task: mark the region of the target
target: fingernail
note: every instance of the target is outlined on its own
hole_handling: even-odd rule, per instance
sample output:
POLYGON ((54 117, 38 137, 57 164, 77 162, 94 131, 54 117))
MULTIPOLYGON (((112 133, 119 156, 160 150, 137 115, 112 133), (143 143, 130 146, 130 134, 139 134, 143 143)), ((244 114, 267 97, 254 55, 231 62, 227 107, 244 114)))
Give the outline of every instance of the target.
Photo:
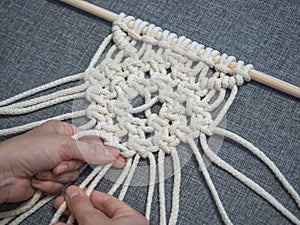
POLYGON ((68 171, 68 166, 64 164, 63 164, 59 166, 58 170, 58 174, 60 174, 64 173, 68 171))
POLYGON ((122 157, 119 156, 115 162, 114 161, 114 166, 117 168, 121 168, 125 167, 126 163, 126 160, 122 157))
POLYGON ((104 153, 105 151, 105 156, 118 156, 119 154, 119 150, 117 148, 109 146, 105 146, 104 153))
POLYGON ((79 195, 79 191, 78 188, 74 187, 70 187, 66 190, 66 194, 69 199, 71 199, 79 195))
POLYGON ((121 164, 123 168, 126 164, 126 159, 124 157, 120 157, 120 155, 117 159, 117 162, 118 160, 121 164))

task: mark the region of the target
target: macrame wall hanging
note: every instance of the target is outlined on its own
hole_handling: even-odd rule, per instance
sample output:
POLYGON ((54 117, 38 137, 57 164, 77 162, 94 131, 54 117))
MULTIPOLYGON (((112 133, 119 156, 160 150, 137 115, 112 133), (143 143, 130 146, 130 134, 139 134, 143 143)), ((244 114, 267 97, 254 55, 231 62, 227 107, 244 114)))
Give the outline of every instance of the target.
MULTIPOLYGON (((121 13, 113 22, 112 33, 103 41, 85 72, 60 79, 25 92, 0 102, 0 115, 18 115, 28 113, 63 102, 76 99, 86 99, 90 105, 85 109, 20 126, 1 130, 0 135, 13 134, 31 129, 50 119, 64 120, 73 118, 88 117, 88 122, 81 126, 82 131, 74 135, 75 139, 88 135, 98 136, 108 145, 119 148, 123 156, 127 158, 126 166, 108 193, 113 194, 120 188, 119 199, 123 200, 140 160, 148 160, 150 164, 148 193, 145 215, 149 220, 156 177, 158 176, 160 224, 176 224, 180 200, 180 161, 176 146, 180 143, 186 143, 191 147, 223 221, 227 225, 232 223, 224 207, 196 144, 198 140, 206 156, 215 164, 237 179, 268 202, 294 224, 300 224, 300 220, 275 198, 258 184, 244 175, 219 157, 207 143, 208 136, 220 135, 239 143, 254 154, 267 165, 300 208, 300 199, 299 195, 272 161, 260 150, 238 135, 222 128, 219 125, 233 101, 238 91, 238 87, 246 81, 250 81, 250 73, 253 72, 252 65, 247 65, 231 56, 226 55, 185 38, 169 32, 151 24, 121 13), (173 179, 172 204, 170 217, 166 218, 164 179, 164 163, 166 154, 171 156, 174 174, 173 179), (75 81, 82 81, 80 85, 43 96, 21 101, 23 99, 57 86, 75 81), (131 103, 138 97, 143 98, 144 103, 136 107, 131 103), (151 107, 159 103, 161 107, 158 113, 151 112, 151 107), (216 116, 212 114, 217 108, 221 108, 216 116), (134 116, 139 114, 144 116, 134 116)), ((1 224, 18 224, 51 200, 53 196, 44 196, 38 190, 32 198, 16 209, 0 213, 1 224)), ((87 188, 86 194, 90 195, 99 182, 110 169, 111 164, 95 167, 91 174, 80 184, 80 188, 87 188)), ((50 224, 57 222, 66 208, 66 202, 55 212, 50 224)), ((293 86, 289 94, 299 95, 299 89, 293 86)), ((70 215, 68 222, 73 224, 74 218, 70 215)), ((78 3, 85 4, 84 0, 78 3)))

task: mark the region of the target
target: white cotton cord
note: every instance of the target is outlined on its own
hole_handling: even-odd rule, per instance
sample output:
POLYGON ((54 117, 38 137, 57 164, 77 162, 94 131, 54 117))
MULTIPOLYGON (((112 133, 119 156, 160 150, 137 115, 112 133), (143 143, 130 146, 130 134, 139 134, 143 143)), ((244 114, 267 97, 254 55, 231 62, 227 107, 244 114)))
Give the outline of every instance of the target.
POLYGON ((153 197, 154 189, 155 185, 156 171, 156 162, 153 154, 149 152, 148 157, 150 164, 149 173, 150 171, 149 183, 147 199, 146 208, 145 216, 149 221, 150 217, 151 209, 153 197))
POLYGON ((112 34, 111 34, 107 36, 101 44, 93 57, 88 67, 89 68, 95 67, 97 62, 110 42, 112 41, 112 34))
POLYGON ((126 163, 125 167, 124 167, 122 172, 118 178, 115 182, 111 189, 109 190, 108 194, 113 195, 118 188, 119 188, 122 183, 123 185, 123 183, 127 176, 130 170, 130 169, 132 162, 132 158, 128 158, 126 162, 126 163))
POLYGON ((146 102, 146 103, 142 105, 131 109, 130 113, 133 114, 135 114, 146 111, 148 109, 149 109, 158 102, 158 98, 157 96, 153 98, 148 102, 146 102))
POLYGON ((158 155, 158 170, 159 188, 159 197, 160 221, 160 225, 166 225, 166 217, 165 200, 165 188, 164 181, 165 183, 164 169, 165 157, 165 153, 163 150, 159 150, 158 155))
POLYGON ((86 90, 88 86, 88 84, 87 82, 82 84, 81 85, 58 91, 50 94, 38 97, 28 100, 20 102, 14 103, 10 105, 3 107, 0 108, 0 110, 5 108, 9 109, 16 108, 24 108, 32 106, 39 104, 61 97, 72 95, 78 93, 80 93, 86 90))
POLYGON ((57 210, 53 216, 49 224, 50 225, 57 223, 59 220, 59 219, 67 208, 67 206, 66 201, 64 201, 57 210))
POLYGON ((110 163, 105 165, 103 168, 94 179, 91 183, 86 191, 87 196, 90 196, 92 192, 95 188, 97 185, 101 180, 107 173, 112 166, 113 164, 112 162, 110 163))
MULTIPOLYGON (((216 204, 218 210, 224 223, 227 225, 232 225, 232 223, 228 216, 220 199, 217 191, 212 181, 205 164, 201 155, 193 139, 189 138, 191 139, 188 139, 188 142, 198 162, 200 169, 203 174, 210 191, 216 204)), ((200 137, 204 135, 204 136, 206 135, 202 133, 201 132, 200 137)))
POLYGON ((209 105, 209 111, 213 111, 214 110, 221 104, 224 99, 226 92, 226 90, 225 89, 221 89, 219 92, 219 94, 217 98, 213 103, 209 105))
POLYGON ((57 116, 47 119, 35 122, 30 123, 23 125, 5 129, 0 130, 0 136, 4 136, 8 135, 15 134, 26 131, 41 125, 42 124, 50 120, 65 120, 75 118, 82 117, 86 115, 86 110, 79 110, 81 111, 77 111, 57 116))
POLYGON ((100 166, 96 166, 93 170, 88 176, 79 186, 79 188, 84 189, 94 178, 95 177, 96 177, 99 172, 100 174, 100 172, 103 168, 104 166, 102 165, 98 165, 100 166))
POLYGON ((232 89, 230 95, 227 100, 223 107, 220 111, 219 113, 214 120, 212 126, 214 127, 218 125, 222 120, 226 114, 228 110, 232 104, 234 100, 238 90, 238 88, 235 84, 232 89))
POLYGON ((22 99, 33 95, 38 93, 66 83, 69 83, 75 81, 84 79, 83 78, 83 73, 78 73, 80 74, 77 74, 62 78, 46 84, 40 86, 16 95, 12 97, 7 99, 0 102, 0 106, 4 106, 12 103, 22 99))
POLYGON ((95 136, 99 137, 99 131, 95 130, 82 130, 84 131, 80 131, 76 133, 72 136, 75 140, 77 140, 83 137, 88 136, 95 136))
POLYGON ((200 139, 201 145, 205 153, 210 159, 214 163, 221 168, 229 173, 259 195, 260 196, 267 201, 275 208, 285 216, 292 222, 297 225, 299 225, 300 224, 300 220, 287 209, 280 203, 270 194, 266 191, 259 185, 237 170, 223 160, 209 148, 206 138, 205 134, 201 133, 200 135, 200 139))
POLYGON ((171 214, 169 220, 169 225, 173 225, 177 223, 177 221, 179 210, 179 201, 180 191, 181 173, 180 162, 177 151, 171 151, 171 154, 174 167, 174 180, 173 184, 172 203, 171 214))
POLYGON ((11 225, 18 225, 22 222, 28 217, 34 213, 50 201, 56 197, 56 195, 52 196, 48 196, 39 201, 31 208, 27 211, 22 214, 14 219, 14 220, 9 223, 11 225))
POLYGON ((17 216, 10 216, 12 217, 8 217, 4 219, 0 220, 0 224, 3 225, 9 224, 10 221, 16 217, 17 216))
POLYGON ((212 130, 214 134, 215 134, 227 137, 228 138, 235 141, 243 146, 249 150, 255 155, 265 164, 266 164, 276 177, 281 183, 286 190, 292 197, 295 201, 298 206, 299 209, 300 207, 300 197, 296 190, 293 187, 287 180, 285 177, 274 163, 274 162, 269 159, 262 151, 246 140, 238 135, 235 134, 231 132, 221 128, 216 127, 212 130))
POLYGON ((79 129, 86 130, 91 129, 95 126, 97 122, 96 119, 90 119, 88 122, 78 127, 81 128, 79 129))
MULTIPOLYGON (((79 188, 83 189, 84 188, 89 184, 98 173, 102 170, 103 166, 101 165, 102 166, 97 166, 79 186, 79 188)), ((66 201, 64 201, 57 210, 53 216, 50 222, 50 225, 51 225, 58 222, 60 217, 61 217, 65 210, 66 210, 67 206, 66 201)))
POLYGON ((138 154, 135 155, 135 156, 129 172, 127 177, 121 190, 118 198, 119 200, 123 200, 125 196, 129 186, 132 178, 134 174, 135 170, 137 167, 138 163, 140 159, 140 155, 138 154))
POLYGON ((71 94, 71 95, 59 97, 45 102, 39 103, 39 104, 23 108, 12 108, 8 107, 0 108, 0 115, 19 115, 28 113, 36 111, 44 108, 58 104, 64 102, 76 99, 83 98, 84 98, 85 94, 85 92, 83 92, 81 93, 71 94))
MULTIPOLYGON (((104 166, 101 165, 94 168, 94 169, 88 176, 79 186, 79 188, 83 189, 84 188, 89 184, 98 173, 102 170, 104 166)), ((66 209, 67 208, 66 201, 64 201, 57 210, 52 218, 50 222, 50 225, 51 225, 58 222, 59 219, 62 215, 66 209)))
MULTIPOLYGON (((86 195, 89 196, 90 196, 92 192, 100 181, 105 175, 109 170, 113 164, 114 163, 110 163, 103 166, 103 168, 97 175, 89 186, 87 190, 86 191, 86 195)), ((72 214, 68 217, 67 224, 73 224, 75 220, 74 215, 72 214)))
POLYGON ((0 214, 0 218, 12 217, 20 214, 28 210, 35 205, 35 204, 40 198, 43 192, 39 190, 33 195, 33 197, 24 203, 16 209, 7 211, 5 212, 1 212, 0 214))

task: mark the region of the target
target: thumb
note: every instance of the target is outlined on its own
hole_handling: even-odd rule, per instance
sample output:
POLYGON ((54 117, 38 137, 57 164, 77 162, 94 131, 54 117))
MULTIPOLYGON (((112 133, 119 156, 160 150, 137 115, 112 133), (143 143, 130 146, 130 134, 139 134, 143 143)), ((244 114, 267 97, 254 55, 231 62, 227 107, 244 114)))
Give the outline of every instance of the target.
POLYGON ((119 150, 113 147, 108 146, 104 146, 100 139, 99 138, 99 142, 91 142, 78 140, 72 139, 74 138, 63 136, 65 137, 58 137, 61 138, 62 148, 60 152, 62 160, 68 160, 75 159, 89 163, 94 164, 107 164, 107 163, 115 161, 119 155, 119 150))
POLYGON ((71 186, 67 188, 66 193, 66 201, 69 209, 77 220, 78 224, 92 224, 96 221, 100 219, 105 220, 103 221, 107 220, 107 217, 96 209, 94 207, 89 198, 85 193, 83 190, 78 187, 74 186, 71 186))

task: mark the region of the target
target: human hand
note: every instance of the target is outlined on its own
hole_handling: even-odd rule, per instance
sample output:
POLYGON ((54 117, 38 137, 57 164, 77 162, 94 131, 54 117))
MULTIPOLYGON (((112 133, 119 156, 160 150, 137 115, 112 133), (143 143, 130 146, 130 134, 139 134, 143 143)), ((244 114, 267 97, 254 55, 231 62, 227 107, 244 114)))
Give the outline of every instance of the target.
MULTIPOLYGON (((149 225, 149 223, 145 217, 129 206, 125 203, 108 194, 97 191, 93 191, 89 198, 83 190, 78 187, 74 186, 69 186, 66 191, 66 195, 65 199, 68 207, 66 214, 74 213, 73 214, 79 225, 133 225, 131 224, 140 225, 149 225)), ((54 203, 54 207, 57 208, 61 205, 64 200, 64 197, 57 197, 54 203)), ((59 222, 54 225, 66 225, 66 223, 59 222)))
POLYGON ((80 129, 70 124, 58 121, 50 121, 24 134, 0 143, 0 202, 10 202, 26 200, 34 194, 37 188, 49 194, 54 194, 59 192, 65 185, 77 179, 79 175, 79 170, 85 162, 96 164, 105 164, 110 162, 114 162, 114 166, 120 168, 125 165, 125 159, 119 155, 119 150, 115 148, 103 145, 102 141, 96 137, 86 137, 76 141, 71 136, 80 129))

